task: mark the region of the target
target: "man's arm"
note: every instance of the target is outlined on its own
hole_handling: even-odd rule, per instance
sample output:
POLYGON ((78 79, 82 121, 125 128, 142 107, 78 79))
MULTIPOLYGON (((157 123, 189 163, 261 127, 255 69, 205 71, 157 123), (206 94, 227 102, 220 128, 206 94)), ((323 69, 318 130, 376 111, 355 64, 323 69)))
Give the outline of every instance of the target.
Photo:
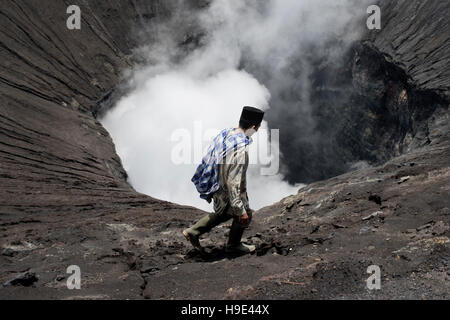
POLYGON ((247 212, 251 211, 249 204, 249 201, 247 192, 245 190, 245 197, 243 203, 244 201, 244 206, 247 212))
POLYGON ((249 204, 249 200, 247 190, 247 180, 245 176, 244 179, 242 183, 241 198, 244 204, 244 208, 246 209, 247 213, 250 211, 251 211, 249 204))

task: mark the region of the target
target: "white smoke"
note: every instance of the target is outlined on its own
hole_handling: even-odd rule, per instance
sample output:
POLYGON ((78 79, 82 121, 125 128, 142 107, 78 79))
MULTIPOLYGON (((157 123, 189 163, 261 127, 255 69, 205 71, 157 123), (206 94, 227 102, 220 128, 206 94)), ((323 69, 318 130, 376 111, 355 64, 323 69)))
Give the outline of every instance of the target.
MULTIPOLYGON (((196 125, 201 124, 201 149, 205 148, 213 134, 224 128, 236 127, 243 105, 255 106, 270 111, 270 91, 251 74, 239 67, 243 58, 263 67, 271 82, 281 86, 289 86, 289 79, 280 74, 302 50, 302 46, 314 45, 323 50, 327 50, 325 42, 338 36, 346 42, 353 40, 357 35, 347 28, 355 20, 354 1, 348 0, 335 1, 299 0, 244 1, 213 0, 208 9, 192 17, 193 11, 183 13, 183 8, 165 25, 160 27, 156 43, 141 47, 139 53, 147 57, 148 65, 133 70, 130 79, 131 92, 120 100, 100 121, 110 133, 129 177, 129 182, 138 191, 157 198, 210 210, 212 206, 200 199, 191 179, 199 160, 193 156, 200 136, 196 131, 196 125), (187 23, 194 21, 206 32, 200 47, 184 56, 178 45, 179 29, 187 23), (173 160, 173 150, 177 144, 174 137, 183 132, 184 144, 192 146, 191 164, 176 164, 173 160)), ((248 190, 251 206, 255 209, 274 203, 284 197, 297 192, 299 186, 292 186, 284 182, 282 175, 262 176, 258 166, 250 166, 248 180, 248 190)), ((298 81, 307 82, 307 67, 298 81)), ((339 52, 330 52, 323 53, 332 60, 339 52)), ((262 134, 259 138, 268 139, 262 134)))

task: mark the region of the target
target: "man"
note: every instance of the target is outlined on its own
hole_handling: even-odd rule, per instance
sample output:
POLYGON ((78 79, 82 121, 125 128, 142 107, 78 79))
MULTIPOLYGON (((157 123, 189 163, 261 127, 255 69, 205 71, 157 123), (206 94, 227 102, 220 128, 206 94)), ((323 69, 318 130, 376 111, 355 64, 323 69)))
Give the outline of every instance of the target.
POLYGON ((248 153, 248 146, 252 141, 251 136, 258 131, 264 116, 264 111, 251 107, 244 107, 241 116, 238 128, 224 130, 215 138, 192 180, 200 193, 200 197, 210 202, 214 200, 214 212, 203 217, 193 226, 183 231, 183 235, 196 249, 203 251, 198 238, 203 234, 208 232, 214 227, 233 218, 226 248, 226 252, 242 253, 250 253, 255 250, 255 246, 241 243, 241 239, 244 231, 250 224, 252 217, 252 211, 249 206, 246 188, 246 174, 249 162, 248 153))

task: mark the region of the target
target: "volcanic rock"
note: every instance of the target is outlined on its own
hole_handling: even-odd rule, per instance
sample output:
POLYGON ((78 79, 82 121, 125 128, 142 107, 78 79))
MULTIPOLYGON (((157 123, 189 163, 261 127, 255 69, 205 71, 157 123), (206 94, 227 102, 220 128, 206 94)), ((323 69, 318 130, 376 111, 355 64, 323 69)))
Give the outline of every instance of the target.
MULTIPOLYGON (((200 210, 163 201, 136 192, 127 182, 127 177, 110 136, 94 116, 120 92, 121 72, 139 63, 139 57, 132 53, 139 41, 136 30, 148 30, 150 35, 157 24, 170 16, 176 1, 78 0, 83 16, 82 30, 67 30, 66 1, 4 0, 1 5, 0 120, 0 246, 4 249, 0 258, 0 283, 7 284, 0 292, 2 299, 183 299, 220 299, 230 297, 229 289, 233 288, 232 298, 264 299, 355 299, 448 298, 450 178, 450 123, 448 111, 450 86, 450 51, 448 45, 450 1, 422 0, 381 1, 383 25, 381 30, 367 33, 348 55, 342 78, 331 77, 324 87, 347 93, 352 100, 347 109, 318 108, 318 124, 334 124, 323 131, 325 152, 311 159, 311 167, 304 169, 292 160, 292 180, 302 177, 312 182, 290 198, 257 211, 244 237, 257 237, 257 254, 238 257, 227 256, 222 249, 227 228, 220 228, 201 240, 209 245, 206 255, 189 256, 190 247, 181 234, 182 228, 206 213, 200 210), (82 290, 68 290, 62 276, 70 265, 80 266, 82 290), (369 265, 381 265, 383 289, 373 292, 365 287, 369 265), (363 159, 371 163, 351 172, 332 165, 339 150, 339 163, 363 159), (16 255, 6 249, 12 243, 35 244, 16 255), (381 210, 384 219, 362 219, 381 210), (399 184, 401 177, 410 178, 399 184), (371 194, 381 197, 368 199, 371 194)), ((180 28, 180 45, 195 46, 198 40, 192 30, 180 28)), ((192 4, 194 10, 207 6, 208 0, 192 4)), ((318 68, 312 76, 318 79, 328 72, 318 68)), ((318 104, 324 96, 317 90, 313 97, 318 104)))

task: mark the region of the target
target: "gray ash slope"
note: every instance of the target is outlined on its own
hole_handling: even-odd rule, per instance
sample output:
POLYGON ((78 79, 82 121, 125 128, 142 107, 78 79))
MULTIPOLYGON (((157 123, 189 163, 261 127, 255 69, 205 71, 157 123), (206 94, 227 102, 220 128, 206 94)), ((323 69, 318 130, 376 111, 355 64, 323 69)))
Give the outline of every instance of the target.
MULTIPOLYGON (((353 93, 351 97, 359 108, 337 113, 349 118, 339 119, 332 135, 343 139, 336 142, 336 150, 344 150, 343 161, 361 158, 379 164, 372 168, 358 170, 308 185, 296 195, 257 212, 253 224, 244 236, 258 247, 257 254, 243 257, 227 257, 220 248, 227 233, 227 226, 217 229, 202 240, 209 254, 201 257, 192 252, 179 231, 205 212, 162 201, 137 193, 126 182, 126 175, 110 137, 93 115, 99 102, 120 82, 121 71, 135 63, 131 52, 139 40, 131 35, 144 24, 150 28, 169 16, 176 1, 80 1, 84 26, 81 31, 71 32, 65 28, 67 1, 50 1, 44 6, 41 1, 6 0, 1 3, 1 62, 0 89, 2 97, 0 110, 1 204, 0 236, 1 246, 0 266, 1 298, 107 299, 112 298, 219 298, 449 298, 450 199, 450 151, 448 106, 449 92, 449 29, 445 22, 450 11, 447 1, 382 1, 383 29, 366 35, 349 54, 343 74, 353 93), (366 268, 372 264, 381 265, 383 290, 372 292, 365 288, 366 268), (82 291, 70 291, 65 287, 66 269, 72 263, 82 268, 82 291)), ((316 78, 331 87, 342 82, 329 76, 335 72, 324 69, 317 69, 316 78)), ((334 113, 317 116, 326 120, 334 113)), ((334 171, 330 170, 323 177, 330 177, 334 171)))

